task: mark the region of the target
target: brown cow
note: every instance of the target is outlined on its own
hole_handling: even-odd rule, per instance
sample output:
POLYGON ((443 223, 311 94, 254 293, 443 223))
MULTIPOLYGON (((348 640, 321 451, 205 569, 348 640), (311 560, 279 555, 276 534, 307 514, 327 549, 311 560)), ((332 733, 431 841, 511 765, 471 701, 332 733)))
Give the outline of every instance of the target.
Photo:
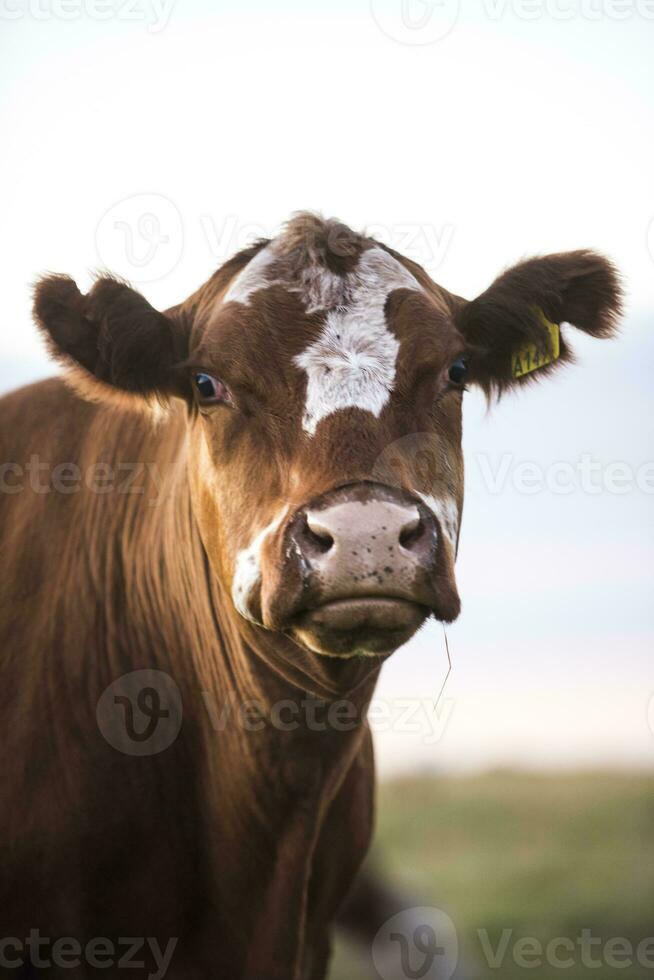
POLYGON ((463 496, 461 405, 466 381, 493 393, 550 373, 570 352, 555 326, 565 321, 598 338, 611 335, 619 306, 618 276, 603 257, 584 251, 532 259, 506 271, 485 293, 468 303, 435 284, 421 268, 374 241, 312 215, 299 215, 278 238, 239 253, 187 300, 162 314, 115 277, 101 277, 85 297, 66 276, 48 276, 36 287, 35 316, 54 356, 66 367, 72 388, 57 378, 18 391, 2 399, 1 587, 2 846, 1 955, 17 976, 164 976, 186 980, 305 980, 325 977, 332 925, 369 844, 373 809, 373 761, 365 714, 381 665, 431 615, 450 622, 459 612, 454 566, 463 496), (437 462, 427 477, 414 461, 416 432, 437 462))

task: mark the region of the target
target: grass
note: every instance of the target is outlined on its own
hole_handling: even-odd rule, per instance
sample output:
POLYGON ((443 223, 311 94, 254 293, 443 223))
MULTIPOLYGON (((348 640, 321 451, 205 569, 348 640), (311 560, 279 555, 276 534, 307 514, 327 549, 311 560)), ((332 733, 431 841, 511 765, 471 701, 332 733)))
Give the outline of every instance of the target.
MULTIPOLYGON (((420 904, 444 908, 455 922, 464 958, 477 966, 480 976, 504 980, 556 978, 567 980, 600 980, 620 976, 633 980, 654 979, 654 940, 649 949, 651 967, 634 964, 622 969, 605 961, 600 967, 583 966, 580 948, 559 955, 573 957, 575 964, 565 969, 545 964, 527 969, 513 961, 513 943, 522 937, 535 937, 545 945, 557 936, 576 941, 585 928, 604 941, 620 937, 637 946, 643 939, 654 936, 654 775, 614 773, 584 773, 545 775, 499 772, 475 777, 415 778, 388 783, 380 789, 375 852, 387 875, 420 904), (507 954, 500 968, 488 967, 478 932, 485 929, 494 948, 506 930, 512 930, 507 954)), ((372 975, 348 947, 339 941, 329 980, 367 980, 372 975)), ((598 947, 593 947, 592 958, 599 959, 598 947)), ((383 980, 403 980, 401 975, 383 980)))

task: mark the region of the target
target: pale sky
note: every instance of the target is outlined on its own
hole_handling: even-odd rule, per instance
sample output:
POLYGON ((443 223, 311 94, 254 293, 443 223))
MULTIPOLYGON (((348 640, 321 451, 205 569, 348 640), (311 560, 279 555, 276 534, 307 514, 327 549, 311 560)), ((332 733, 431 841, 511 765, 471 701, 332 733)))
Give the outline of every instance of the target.
POLYGON ((608 343, 574 338, 581 364, 488 412, 480 396, 469 394, 465 411, 467 491, 458 573, 464 613, 448 631, 454 666, 442 703, 440 739, 423 713, 413 734, 399 699, 429 699, 439 691, 446 659, 440 627, 432 624, 386 665, 379 698, 394 699, 395 731, 378 731, 379 764, 383 774, 407 767, 466 768, 482 765, 651 765, 654 760, 653 653, 654 435, 653 340, 654 206, 653 73, 654 3, 647 0, 455 0, 376 0, 274 4, 147 0, 0 0, 0 130, 4 135, 0 197, 4 313, 0 339, 0 389, 52 373, 30 321, 29 285, 43 270, 69 272, 86 288, 93 269, 105 266, 133 281, 155 305, 164 307, 183 298, 251 236, 271 235, 295 209, 315 209, 373 233, 420 262, 448 289, 472 298, 506 265, 528 254, 592 246, 613 257, 625 277, 629 306, 620 340, 608 343))

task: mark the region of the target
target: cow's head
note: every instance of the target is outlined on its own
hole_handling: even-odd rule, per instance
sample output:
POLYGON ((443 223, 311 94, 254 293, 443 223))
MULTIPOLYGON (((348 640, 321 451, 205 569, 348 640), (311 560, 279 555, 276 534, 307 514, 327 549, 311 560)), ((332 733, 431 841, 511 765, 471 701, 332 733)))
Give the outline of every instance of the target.
POLYGON ((260 243, 232 259, 187 301, 163 314, 154 310, 143 297, 118 280, 102 277, 85 297, 67 277, 48 277, 37 288, 35 312, 57 355, 74 364, 98 390, 126 392, 144 400, 181 398, 188 407, 190 476, 195 512, 207 554, 240 616, 270 630, 287 633, 306 649, 331 656, 388 653, 404 643, 430 614, 447 623, 459 614, 454 569, 463 498, 461 407, 466 384, 477 384, 490 394, 546 376, 570 356, 556 326, 564 321, 598 338, 610 335, 620 305, 617 275, 605 258, 585 251, 534 258, 508 270, 474 301, 464 301, 434 283, 421 268, 372 240, 310 215, 300 215, 273 241, 260 243))

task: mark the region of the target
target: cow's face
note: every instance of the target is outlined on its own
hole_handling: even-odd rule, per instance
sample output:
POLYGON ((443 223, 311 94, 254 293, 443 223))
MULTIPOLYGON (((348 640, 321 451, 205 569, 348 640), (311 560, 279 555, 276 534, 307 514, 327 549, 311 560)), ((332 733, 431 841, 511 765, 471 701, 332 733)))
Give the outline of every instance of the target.
POLYGON ((352 242, 345 257, 281 239, 265 246, 232 279, 194 336, 192 376, 197 413, 193 428, 193 479, 199 519, 207 550, 229 588, 235 608, 243 616, 270 629, 287 631, 316 652, 341 655, 387 652, 406 640, 431 612, 449 622, 460 610, 453 573, 462 500, 461 414, 466 344, 443 297, 424 288, 402 262, 374 243, 352 242), (417 453, 429 451, 432 465, 420 468, 417 453))
MULTIPOLYGON (((463 498, 461 408, 466 382, 477 383, 490 392, 535 376, 532 371, 518 378, 514 358, 535 345, 544 361, 556 354, 544 318, 558 325, 564 319, 597 336, 608 334, 619 301, 615 274, 607 261, 589 252, 534 259, 508 271, 474 302, 467 303, 435 285, 419 267, 340 225, 304 215, 292 221, 283 235, 237 256, 187 302, 163 315, 123 284, 102 279, 85 298, 68 279, 46 279, 37 293, 36 314, 58 347, 101 382, 130 391, 178 394, 189 407, 189 465, 194 509, 208 557, 240 617, 271 630, 286 633, 317 654, 342 657, 387 654, 406 641, 429 615, 450 622, 460 612, 454 570, 463 498)), ((540 377, 568 355, 562 339, 558 359, 539 369, 540 377)))

